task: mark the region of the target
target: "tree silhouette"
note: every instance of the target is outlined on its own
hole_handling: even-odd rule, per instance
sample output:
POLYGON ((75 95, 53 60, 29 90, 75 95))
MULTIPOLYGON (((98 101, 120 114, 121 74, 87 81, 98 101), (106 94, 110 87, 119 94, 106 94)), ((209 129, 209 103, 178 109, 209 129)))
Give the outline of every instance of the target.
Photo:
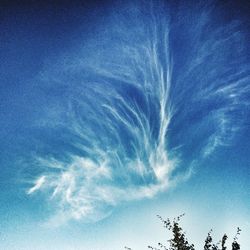
POLYGON ((241 230, 238 226, 237 231, 237 232, 234 238, 234 240, 232 244, 232 250, 239 250, 240 248, 240 244, 236 241, 238 240, 238 236, 240 235, 241 230))
POLYGON ((204 250, 212 250, 212 237, 211 236, 212 230, 210 230, 206 239, 205 240, 204 250))
MULTIPOLYGON (((170 221, 170 219, 164 220, 161 216, 157 215, 157 216, 161 221, 163 223, 164 227, 171 231, 173 235, 171 239, 169 241, 168 239, 169 245, 169 247, 161 243, 158 243, 158 247, 148 246, 149 249, 154 250, 195 250, 194 245, 189 243, 183 230, 180 225, 180 219, 185 215, 183 214, 172 220, 174 221, 170 221)), ((225 246, 228 237, 225 233, 221 240, 216 244, 213 243, 212 234, 212 230, 210 230, 205 240, 204 249, 205 250, 225 250, 227 249, 226 244, 225 246)), ((232 243, 232 250, 240 250, 240 244, 236 241, 238 241, 238 236, 240 235, 241 229, 237 227, 237 231, 232 243)), ((132 250, 132 248, 126 247, 124 248, 127 250, 132 250)))
POLYGON ((226 250, 226 246, 225 245, 227 238, 228 238, 226 234, 224 234, 224 236, 222 238, 222 250, 226 250))
MULTIPOLYGON (((171 222, 169 219, 165 220, 160 216, 158 215, 157 217, 161 220, 165 227, 173 233, 173 238, 169 240, 170 244, 170 246, 169 250, 194 250, 194 246, 192 243, 191 245, 189 244, 184 232, 183 231, 179 224, 180 218, 184 216, 184 214, 183 214, 179 216, 171 222)), ((158 243, 158 246, 162 249, 167 250, 168 248, 164 245, 162 243, 158 243)), ((151 247, 153 246, 148 246, 148 248, 156 250, 158 248, 151 247)))

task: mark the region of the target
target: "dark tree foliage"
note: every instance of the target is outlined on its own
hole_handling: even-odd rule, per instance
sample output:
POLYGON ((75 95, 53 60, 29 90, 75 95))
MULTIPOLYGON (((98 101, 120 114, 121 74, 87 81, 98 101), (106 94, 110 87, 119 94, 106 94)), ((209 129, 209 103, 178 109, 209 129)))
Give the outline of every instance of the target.
MULTIPOLYGON (((170 219, 164 220, 161 216, 157 216, 161 221, 163 223, 164 227, 171 231, 173 235, 171 239, 167 241, 169 242, 169 247, 161 243, 158 243, 158 248, 156 247, 148 246, 149 249, 154 250, 195 250, 194 245, 189 243, 184 232, 179 223, 181 218, 185 215, 183 214, 176 218, 175 217, 173 221, 170 221, 170 219)), ((216 244, 213 243, 212 234, 212 230, 210 230, 205 240, 204 249, 205 250, 227 250, 226 244, 227 238, 228 238, 226 234, 224 234, 221 240, 216 244)), ((238 241, 238 236, 240 235, 241 229, 237 227, 237 232, 233 240, 232 246, 232 250, 240 250, 240 244, 236 241, 238 241)), ((124 248, 127 250, 132 250, 131 248, 127 247, 124 248)))
POLYGON ((204 250, 212 250, 212 237, 211 236, 212 230, 210 230, 206 239, 205 240, 204 250))
MULTIPOLYGON (((179 224, 180 218, 185 215, 183 214, 179 216, 171 222, 169 219, 165 220, 160 216, 158 215, 157 217, 161 220, 165 227, 173 233, 173 238, 169 240, 170 246, 170 248, 168 248, 164 245, 162 243, 158 243, 158 245, 161 249, 168 250, 194 250, 194 245, 192 244, 190 245, 185 235, 185 234, 179 224)), ((151 246, 149 246, 147 247, 153 250, 157 250, 158 249, 151 246)))
POLYGON ((232 244, 232 250, 239 250, 240 248, 240 246, 238 242, 237 243, 238 237, 240 234, 241 230, 238 226, 237 231, 237 232, 234 238, 234 240, 232 244))
POLYGON ((228 238, 226 234, 224 234, 224 236, 222 238, 222 250, 226 250, 227 247, 225 245, 227 238, 228 238))

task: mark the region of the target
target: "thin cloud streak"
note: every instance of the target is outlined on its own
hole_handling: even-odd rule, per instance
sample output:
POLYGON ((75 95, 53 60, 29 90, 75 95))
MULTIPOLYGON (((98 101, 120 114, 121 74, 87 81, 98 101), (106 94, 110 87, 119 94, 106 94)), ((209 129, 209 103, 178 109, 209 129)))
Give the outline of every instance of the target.
MULTIPOLYGON (((67 87, 69 97, 65 101, 65 117, 57 122, 73 137, 66 142, 79 151, 78 153, 70 151, 62 152, 67 161, 58 157, 39 157, 40 165, 47 167, 27 193, 32 194, 39 191, 45 192, 53 203, 57 204, 55 214, 51 221, 56 225, 72 219, 98 220, 108 216, 113 208, 124 202, 153 197, 182 181, 186 180, 192 176, 193 168, 209 156, 220 146, 229 145, 234 135, 244 125, 239 110, 249 106, 248 94, 250 90, 248 73, 250 69, 247 63, 237 67, 238 60, 244 61, 244 53, 237 51, 237 58, 232 58, 230 53, 223 53, 224 49, 234 48, 241 36, 237 22, 216 29, 212 32, 204 34, 204 27, 210 23, 211 13, 207 8, 196 14, 197 33, 189 39, 187 46, 190 54, 182 60, 182 66, 177 66, 178 59, 172 51, 171 35, 174 36, 167 14, 152 5, 148 15, 144 15, 139 6, 134 6, 142 20, 133 18, 133 13, 129 14, 134 23, 133 28, 127 28, 127 16, 120 13, 121 23, 102 28, 105 32, 98 34, 103 38, 80 50, 79 54, 68 57, 67 63, 56 64, 54 73, 50 66, 41 74, 48 87, 67 87), (184 147, 193 148, 187 152, 194 151, 195 159, 188 163, 184 170, 178 168, 183 163, 184 147), (205 36, 204 42, 200 42, 202 36, 205 36), (176 142, 172 147, 170 141, 176 142), (146 27, 140 27, 142 22, 146 27), (118 41, 113 37, 119 37, 118 41)), ((188 33, 193 34, 193 26, 186 27, 188 33)), ((182 27, 183 20, 179 19, 176 25, 182 27)), ((110 21, 115 20, 115 14, 111 14, 110 21)))

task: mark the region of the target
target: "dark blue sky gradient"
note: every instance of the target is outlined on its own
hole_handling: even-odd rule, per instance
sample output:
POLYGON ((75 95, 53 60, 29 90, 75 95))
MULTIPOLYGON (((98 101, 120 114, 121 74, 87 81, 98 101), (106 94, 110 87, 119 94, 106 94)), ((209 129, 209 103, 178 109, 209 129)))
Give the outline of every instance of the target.
MULTIPOLYGON (((42 230, 39 225, 50 218, 64 206, 69 220, 68 228, 53 232, 60 239, 71 230, 84 231, 90 245, 94 232, 103 239, 105 228, 113 233, 108 221, 114 225, 140 207, 144 216, 151 208, 152 214, 160 207, 183 202, 187 208, 197 209, 197 213, 211 213, 216 217, 220 212, 233 218, 244 217, 246 224, 241 226, 250 229, 250 122, 249 118, 250 92, 250 5, 245 1, 212 1, 208 3, 193 1, 154 1, 152 5, 146 1, 81 1, 35 2, 18 3, 6 1, 0 3, 0 218, 0 232, 16 240, 15 247, 19 246, 16 227, 20 229, 22 236, 30 225, 38 225, 37 236, 42 230), (50 199, 55 187, 52 183, 62 183, 63 173, 69 174, 77 183, 75 192, 88 190, 93 199, 97 187, 106 188, 114 201, 97 199, 90 220, 109 214, 108 219, 91 224, 84 224, 85 217, 71 221, 68 211, 72 204, 62 202, 63 198, 50 199), (96 171, 107 161, 112 175, 111 179, 100 178, 86 187, 81 185, 87 178, 78 168, 80 159, 96 171), (166 117, 172 115, 166 133, 163 137, 163 148, 160 147, 161 115, 161 93, 166 94, 161 86, 161 72, 165 87, 170 71, 171 77, 168 99, 163 109, 166 117), (165 178, 171 186, 155 193, 152 201, 140 191, 145 188, 162 187, 163 183, 153 165, 174 165, 165 178), (31 195, 26 194, 42 175, 48 179, 47 187, 31 195), (133 168, 143 165, 143 174, 133 168), (45 165, 59 165, 63 168, 51 168, 45 165), (123 191, 132 195, 120 198, 123 191), (80 180, 71 176, 72 172, 79 176, 80 180), (147 147, 143 136, 147 137, 149 143, 147 147), (167 33, 169 41, 164 40, 167 33), (145 134, 140 133, 145 128, 145 134), (155 55, 156 67, 153 60, 155 55)), ((243 246, 247 242, 243 236, 243 246)), ((47 234, 43 240, 49 239, 47 234)), ((44 249, 42 245, 36 249, 44 249)))

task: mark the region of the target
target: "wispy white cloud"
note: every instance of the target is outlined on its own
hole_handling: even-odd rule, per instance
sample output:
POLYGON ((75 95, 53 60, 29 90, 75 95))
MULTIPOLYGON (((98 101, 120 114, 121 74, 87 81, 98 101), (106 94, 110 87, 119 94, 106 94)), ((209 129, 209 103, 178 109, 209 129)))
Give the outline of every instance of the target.
POLYGON ((46 179, 46 177, 44 176, 42 176, 38 178, 35 183, 33 187, 28 190, 27 194, 31 194, 36 191, 40 189, 41 189, 42 185, 45 183, 46 179))
POLYGON ((247 64, 237 68, 235 62, 228 64, 231 55, 223 54, 223 49, 232 47, 240 37, 237 24, 233 23, 225 27, 220 27, 210 34, 203 34, 203 28, 209 23, 209 12, 203 12, 195 25, 196 33, 193 38, 193 27, 186 27, 192 36, 189 42, 190 56, 187 60, 183 58, 181 69, 176 68, 175 59, 170 57, 169 24, 165 15, 157 18, 153 12, 146 22, 150 28, 150 35, 135 21, 134 27, 128 30, 122 23, 105 33, 101 45, 95 41, 75 55, 62 62, 55 63, 55 73, 50 64, 42 75, 43 81, 54 86, 67 86, 70 94, 68 99, 63 98, 63 112, 57 115, 57 109, 40 119, 39 124, 49 128, 59 125, 67 130, 74 139, 70 138, 68 144, 78 150, 60 152, 68 161, 59 156, 51 157, 40 157, 36 160, 45 169, 27 192, 30 195, 39 191, 46 192, 50 198, 49 202, 55 204, 55 214, 51 220, 52 224, 59 224, 71 219, 97 220, 108 215, 113 208, 123 202, 152 197, 178 183, 191 177, 198 162, 212 154, 216 148, 227 144, 241 125, 233 113, 237 113, 242 107, 249 106, 247 95, 250 90, 247 64), (187 140, 191 141, 200 136, 202 143, 195 158, 181 174, 176 174, 177 166, 181 164, 181 146, 176 144, 172 150, 168 143, 169 136, 173 131, 173 125, 181 115, 188 121, 198 116, 200 112, 208 112, 199 119, 200 127, 194 128, 196 124, 186 124, 179 119, 179 131, 175 131, 175 135, 181 137, 180 144, 184 145, 187 140), (113 41, 113 32, 122 39, 113 41), (140 38, 127 37, 131 32, 140 38), (201 36, 207 36, 201 44, 201 36), (221 36, 222 30, 225 35, 221 36))
POLYGON ((128 201, 152 197, 158 192, 166 189, 169 185, 167 175, 165 172, 157 173, 159 180, 154 184, 138 186, 139 185, 125 186, 120 186, 115 177, 115 170, 112 169, 107 162, 96 163, 89 159, 85 159, 81 157, 74 157, 71 163, 67 165, 66 170, 61 172, 52 173, 48 172, 47 174, 42 176, 35 182, 34 186, 29 189, 27 193, 31 194, 40 190, 47 190, 50 194, 51 201, 58 202, 59 206, 54 217, 52 219, 53 223, 58 224, 62 223, 70 219, 82 219, 89 220, 89 218, 95 220, 109 214, 109 210, 114 206, 124 201, 128 201))

